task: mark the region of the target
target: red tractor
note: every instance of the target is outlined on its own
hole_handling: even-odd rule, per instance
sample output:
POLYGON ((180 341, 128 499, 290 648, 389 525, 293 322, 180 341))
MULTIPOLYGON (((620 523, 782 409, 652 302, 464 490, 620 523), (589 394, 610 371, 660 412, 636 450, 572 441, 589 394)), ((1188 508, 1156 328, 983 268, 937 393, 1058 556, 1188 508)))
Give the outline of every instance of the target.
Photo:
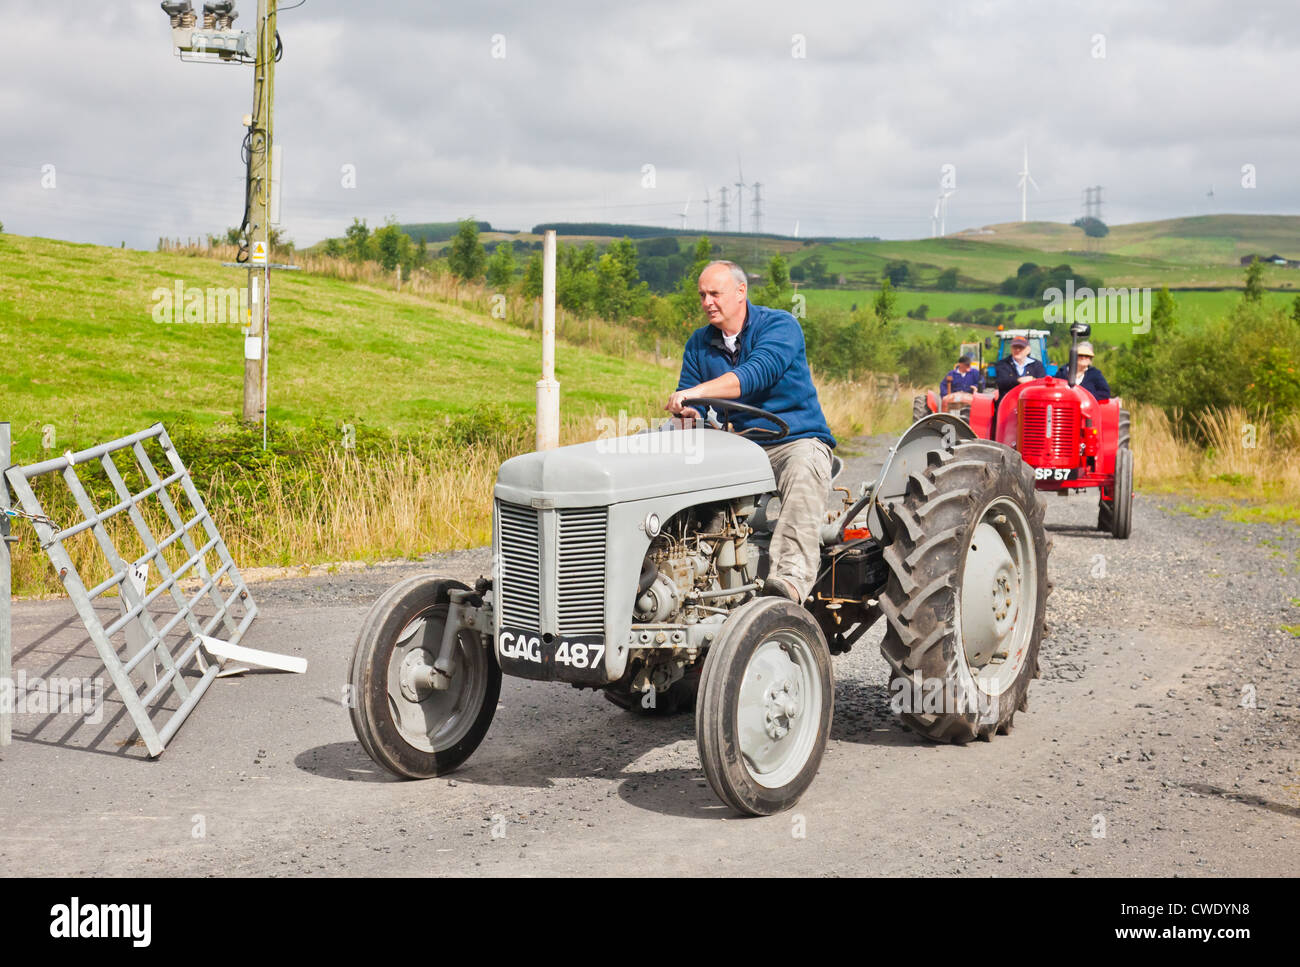
MULTIPOLYGON (((950 393, 941 400, 932 391, 914 401, 914 417, 922 417, 928 412, 949 411, 967 421, 977 436, 1001 442, 1018 450, 1023 460, 1035 469, 1036 489, 1066 495, 1072 490, 1099 488, 1098 530, 1109 531, 1116 539, 1126 539, 1130 536, 1133 483, 1133 460, 1130 444, 1130 419, 1119 398, 1100 401, 1073 381, 1077 366, 1077 344, 1090 333, 1088 325, 1076 324, 1071 327, 1072 343, 1065 377, 1051 376, 1017 385, 1000 399, 996 389, 965 393, 950 393)), ((1025 332, 1047 369, 1044 332, 1025 332)), ((1007 338, 1022 333, 998 333, 1007 338)))

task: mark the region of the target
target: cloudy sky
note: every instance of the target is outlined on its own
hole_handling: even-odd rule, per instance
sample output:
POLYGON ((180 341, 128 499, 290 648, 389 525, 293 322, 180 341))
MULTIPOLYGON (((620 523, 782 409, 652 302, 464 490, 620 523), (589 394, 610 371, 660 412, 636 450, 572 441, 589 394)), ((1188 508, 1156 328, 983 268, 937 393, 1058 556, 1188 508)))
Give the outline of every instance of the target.
MULTIPOLYGON (((559 0, 543 3, 311 0, 280 15, 284 54, 276 75, 276 137, 284 152, 284 225, 299 245, 340 234, 354 216, 415 222, 474 216, 506 229, 526 229, 543 220, 621 221, 677 227, 718 228, 720 188, 727 186, 735 229, 737 180, 762 183, 762 228, 779 233, 928 237, 943 166, 952 164, 956 185, 947 212, 947 231, 1019 219, 1022 144, 1040 191, 1029 190, 1029 217, 1067 221, 1081 215, 1084 186, 1102 185, 1105 221, 1117 223, 1212 212, 1293 213, 1300 211, 1300 131, 1295 64, 1300 63, 1300 22, 1293 3, 1135 2, 865 2, 861 0, 615 3, 559 0), (355 165, 356 187, 343 187, 344 165, 355 165)), ((173 55, 167 21, 155 0, 0 0, 0 32, 6 39, 0 102, 0 220, 9 232, 151 248, 159 236, 194 236, 236 225, 242 212, 241 116, 252 108, 252 67, 184 64, 173 55), (44 165, 54 165, 54 188, 41 187, 44 165)), ((252 30, 257 2, 238 0, 239 26, 252 30)), ((753 193, 746 188, 741 218, 752 228, 753 193)))

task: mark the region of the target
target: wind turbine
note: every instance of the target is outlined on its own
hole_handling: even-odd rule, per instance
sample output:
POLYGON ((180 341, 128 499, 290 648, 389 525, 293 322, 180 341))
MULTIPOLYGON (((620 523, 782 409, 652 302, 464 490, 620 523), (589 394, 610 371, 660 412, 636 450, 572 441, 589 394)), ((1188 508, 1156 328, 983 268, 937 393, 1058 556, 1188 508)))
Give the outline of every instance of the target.
POLYGON ((737 190, 737 204, 736 202, 738 233, 743 233, 743 191, 745 187, 749 187, 743 181, 743 170, 738 154, 738 169, 739 181, 734 184, 737 190))
POLYGON ((940 237, 946 236, 946 211, 948 198, 955 193, 956 189, 952 189, 940 194, 936 207, 939 214, 940 237))
POLYGON ((679 215, 681 219, 681 230, 685 232, 687 214, 690 202, 690 196, 688 195, 683 208, 679 215))
POLYGON ((1020 180, 1018 184, 1022 192, 1022 207, 1021 222, 1027 222, 1027 187, 1032 184, 1036 191, 1040 190, 1037 184, 1029 173, 1027 151, 1027 144, 1024 144, 1023 168, 1019 175, 1020 180))
POLYGON ((795 238, 799 238, 799 231, 800 223, 798 218, 795 223, 793 234, 795 238))
POLYGON ((936 237, 939 218, 940 216, 940 209, 942 202, 942 194, 936 198, 934 209, 931 218, 931 238, 936 237))

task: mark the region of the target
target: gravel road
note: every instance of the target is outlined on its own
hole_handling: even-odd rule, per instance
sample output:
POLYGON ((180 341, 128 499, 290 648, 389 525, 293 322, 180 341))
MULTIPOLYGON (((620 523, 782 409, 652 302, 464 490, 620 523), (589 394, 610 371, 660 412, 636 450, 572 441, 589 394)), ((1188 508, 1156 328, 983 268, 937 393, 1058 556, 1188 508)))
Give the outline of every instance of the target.
MULTIPOLYGON (((834 663, 836 694, 832 736, 818 779, 792 812, 760 819, 735 817, 715 799, 702 774, 689 715, 654 720, 621 711, 590 691, 507 678, 488 739, 457 775, 427 782, 397 782, 372 764, 355 739, 342 700, 351 648, 369 605, 385 587, 412 573, 432 571, 469 581, 490 568, 487 548, 436 556, 422 562, 253 585, 262 613, 245 643, 308 657, 308 674, 255 673, 217 681, 161 759, 149 761, 111 696, 102 723, 67 715, 17 715, 14 744, 0 751, 0 875, 683 875, 1295 875, 1300 859, 1300 640, 1280 627, 1300 624, 1300 530, 1198 517, 1176 510, 1182 499, 1137 496, 1132 539, 1120 542, 1095 532, 1095 497, 1048 498, 1052 580, 1042 670, 1012 734, 963 747, 933 746, 899 727, 890 714, 878 627, 834 663)), ((72 607, 60 600, 15 605, 15 668, 32 675, 94 675, 96 662, 72 607)), ((888 440, 853 440, 844 480, 868 477, 888 440)))

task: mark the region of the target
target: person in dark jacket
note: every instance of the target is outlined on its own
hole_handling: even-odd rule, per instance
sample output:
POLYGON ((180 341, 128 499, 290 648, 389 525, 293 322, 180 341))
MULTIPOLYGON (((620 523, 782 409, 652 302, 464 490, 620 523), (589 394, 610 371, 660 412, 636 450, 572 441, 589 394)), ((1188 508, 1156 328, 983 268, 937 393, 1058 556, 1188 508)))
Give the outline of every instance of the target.
POLYGON ((1020 335, 1011 339, 1011 354, 997 361, 995 368, 995 377, 1000 400, 1018 384, 1046 377, 1046 372, 1042 363, 1029 355, 1029 341, 1020 335))
POLYGON ((1077 367, 1075 384, 1087 390, 1100 402, 1111 398, 1112 392, 1104 376, 1099 370, 1092 366, 1094 351, 1090 342, 1081 342, 1077 348, 1077 367))

